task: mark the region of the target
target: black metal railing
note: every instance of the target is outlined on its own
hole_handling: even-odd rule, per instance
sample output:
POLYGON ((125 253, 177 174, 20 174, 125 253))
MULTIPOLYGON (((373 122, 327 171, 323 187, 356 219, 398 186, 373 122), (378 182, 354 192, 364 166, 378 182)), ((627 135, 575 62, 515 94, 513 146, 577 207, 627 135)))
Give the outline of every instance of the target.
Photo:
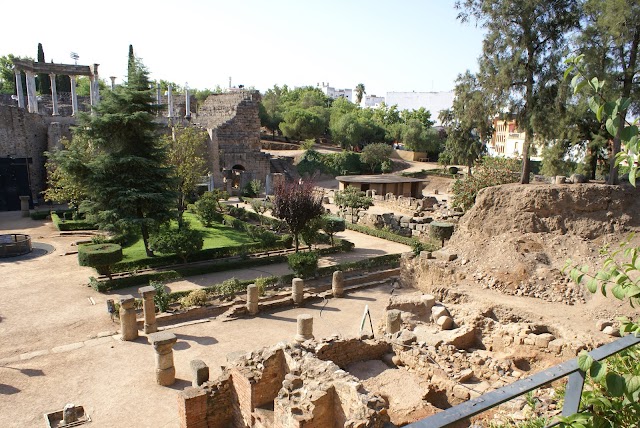
MULTIPOLYGON (((580 401, 585 379, 585 373, 578 366, 578 359, 575 358, 518 381, 499 389, 492 391, 481 396, 450 408, 417 422, 406 426, 412 428, 442 428, 479 414, 519 396, 559 379, 568 376, 564 405, 562 411, 562 416, 569 416, 578 412, 580 401)), ((630 334, 589 352, 590 356, 595 360, 602 360, 640 343, 640 337, 630 334)))

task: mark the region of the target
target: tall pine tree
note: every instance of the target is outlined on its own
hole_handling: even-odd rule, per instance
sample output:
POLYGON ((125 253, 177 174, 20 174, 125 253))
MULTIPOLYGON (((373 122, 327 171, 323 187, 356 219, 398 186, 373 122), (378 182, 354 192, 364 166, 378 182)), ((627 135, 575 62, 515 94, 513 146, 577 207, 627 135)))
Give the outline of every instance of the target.
POLYGON ((148 257, 153 255, 149 247, 149 233, 156 227, 170 218, 175 196, 172 187, 171 171, 166 166, 166 149, 160 142, 157 133, 157 125, 153 121, 156 109, 147 71, 143 64, 136 60, 126 83, 115 90, 106 92, 95 110, 95 115, 81 115, 81 123, 78 127, 78 137, 87 137, 96 153, 89 165, 88 183, 89 197, 87 208, 96 215, 101 228, 123 232, 141 232, 148 257))
POLYGON ((473 18, 487 31, 483 44, 483 54, 479 62, 481 74, 487 78, 483 85, 484 89, 495 93, 505 106, 517 113, 519 125, 525 132, 525 139, 523 147, 523 166, 521 180, 522 184, 529 183, 530 166, 529 151, 534 135, 533 114, 540 101, 539 93, 543 88, 562 77, 559 70, 566 38, 570 30, 577 28, 579 24, 579 0, 458 0, 455 5, 460 11, 459 18, 464 22, 473 18))

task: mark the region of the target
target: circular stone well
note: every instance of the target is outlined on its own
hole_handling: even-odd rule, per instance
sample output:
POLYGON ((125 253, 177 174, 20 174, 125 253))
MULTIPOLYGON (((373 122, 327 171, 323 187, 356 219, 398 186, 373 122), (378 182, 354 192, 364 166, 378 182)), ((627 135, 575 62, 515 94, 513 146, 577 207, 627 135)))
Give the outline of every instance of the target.
POLYGON ((22 234, 0 234, 0 258, 18 256, 30 253, 32 250, 31 236, 22 234))

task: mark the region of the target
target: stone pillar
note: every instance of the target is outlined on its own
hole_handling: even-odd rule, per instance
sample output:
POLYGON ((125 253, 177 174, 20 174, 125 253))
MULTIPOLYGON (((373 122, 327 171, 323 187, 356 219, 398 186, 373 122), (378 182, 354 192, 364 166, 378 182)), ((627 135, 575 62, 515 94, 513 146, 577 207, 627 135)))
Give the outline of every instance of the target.
POLYGON ((292 283, 292 297, 294 304, 299 305, 303 303, 304 299, 304 280, 300 278, 293 278, 292 283))
POLYGON ((91 83, 90 88, 90 102, 92 107, 96 106, 100 102, 99 86, 98 64, 94 64, 90 67, 91 71, 90 79, 91 83))
POLYGON ((29 217, 29 205, 30 197, 28 196, 19 196, 19 197, 21 204, 21 216, 24 217, 29 217))
POLYGON ((199 360, 192 360, 190 363, 192 374, 192 386, 195 387, 201 386, 203 383, 209 380, 209 369, 207 365, 203 361, 199 360))
POLYGON ((334 271, 332 279, 332 288, 333 296, 338 298, 344 296, 344 276, 342 271, 334 271))
POLYGON ((172 90, 172 86, 170 85, 168 85, 168 92, 167 90, 168 96, 168 117, 171 118, 173 117, 173 107, 172 90))
POLYGON ((51 89, 52 100, 53 106, 53 111, 52 115, 55 116, 59 115, 58 108, 57 92, 56 81, 56 75, 55 73, 51 73, 49 74, 51 85, 50 83, 51 89))
POLYGON ((254 315, 259 312, 259 290, 256 284, 252 284, 247 286, 247 302, 246 306, 249 314, 254 315))
POLYGON ((21 75, 21 71, 17 69, 14 70, 16 82, 16 93, 18 100, 18 107, 24 109, 25 107, 25 103, 22 82, 21 75))
POLYGON ((78 420, 78 416, 75 405, 71 403, 64 405, 63 412, 63 421, 62 419, 63 424, 68 424, 79 421, 78 420))
POLYGON ((308 314, 302 314, 297 316, 297 333, 294 339, 298 342, 303 342, 314 338, 313 333, 313 317, 308 314))
POLYGON ((38 113, 38 105, 36 95, 36 90, 35 77, 34 73, 30 71, 26 71, 26 80, 28 103, 28 111, 32 113, 38 113))
POLYGON ((130 295, 125 295, 120 298, 120 306, 121 336, 121 340, 126 341, 131 341, 138 338, 138 333, 136 317, 136 313, 134 307, 135 298, 130 295))
MULTIPOLYGON (((161 88, 160 83, 157 83, 156 86, 156 96, 157 104, 159 107, 162 103, 161 92, 161 88)), ((159 114, 159 110, 158 110, 156 114, 159 114)))
POLYGON ((156 381, 159 385, 166 386, 172 385, 175 381, 175 370, 173 356, 173 346, 177 339, 173 333, 166 331, 151 333, 148 337, 155 349, 156 373, 156 381))
POLYGON ((401 316, 401 311, 397 310, 389 310, 386 314, 386 327, 385 332, 388 334, 393 334, 400 331, 402 323, 401 316))
POLYGON ((76 76, 70 75, 71 96, 72 100, 71 99, 72 105, 72 116, 76 116, 78 112, 78 103, 76 89, 76 76))
POLYGON ((109 77, 111 81, 111 91, 114 91, 115 89, 115 84, 116 76, 111 76, 109 77))
POLYGON ((144 327, 144 333, 147 334, 157 332, 158 330, 156 319, 155 310, 154 296, 157 294, 156 289, 152 286, 147 286, 139 288, 138 290, 143 299, 144 327))
POLYGON ((190 100, 189 91, 188 87, 185 86, 185 105, 186 109, 185 114, 185 118, 189 118, 191 117, 190 108, 190 100))

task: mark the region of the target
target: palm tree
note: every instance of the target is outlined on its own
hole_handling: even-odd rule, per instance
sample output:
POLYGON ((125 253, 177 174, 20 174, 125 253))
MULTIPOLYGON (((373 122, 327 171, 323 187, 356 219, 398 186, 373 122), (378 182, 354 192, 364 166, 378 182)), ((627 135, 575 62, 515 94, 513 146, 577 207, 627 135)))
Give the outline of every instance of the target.
POLYGON ((356 104, 360 104, 362 100, 364 94, 366 94, 365 87, 366 86, 362 83, 360 83, 356 86, 355 90, 356 94, 356 104))

